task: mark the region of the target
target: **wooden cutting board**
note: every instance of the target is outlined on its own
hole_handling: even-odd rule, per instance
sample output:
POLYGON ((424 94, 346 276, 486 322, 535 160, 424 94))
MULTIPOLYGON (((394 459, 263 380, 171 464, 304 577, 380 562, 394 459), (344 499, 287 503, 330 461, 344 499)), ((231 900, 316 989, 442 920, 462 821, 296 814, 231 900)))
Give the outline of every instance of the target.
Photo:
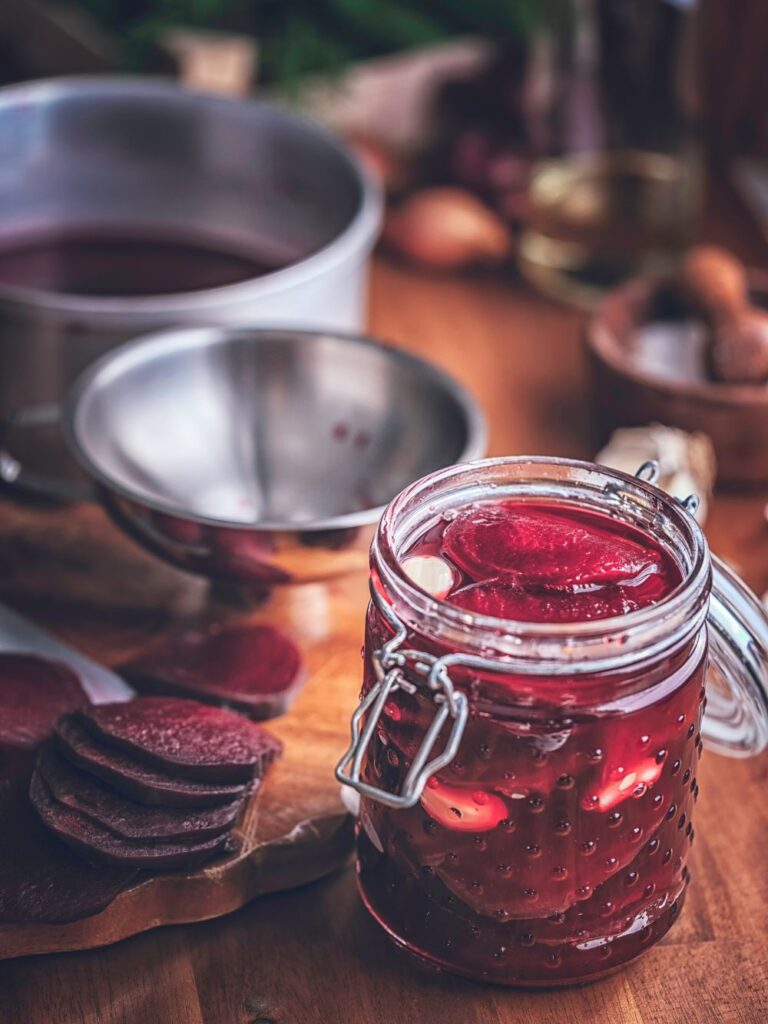
POLYGON ((84 653, 106 664, 115 664, 146 649, 179 621, 267 621, 282 626, 299 642, 307 662, 308 682, 290 712, 267 725, 284 742, 284 756, 272 769, 237 831, 239 851, 191 874, 176 872, 144 875, 97 914, 65 924, 0 924, 0 958, 83 949, 104 945, 159 926, 198 921, 227 914, 260 895, 309 883, 343 865, 352 851, 353 823, 343 807, 333 769, 348 740, 349 720, 360 686, 360 647, 340 640, 358 622, 361 639, 367 590, 365 575, 358 574, 333 583, 279 588, 257 609, 216 602, 200 582, 153 562, 151 577, 146 576, 147 557, 118 535, 100 511, 90 508, 26 511, 23 516, 0 501, 0 562, 11 546, 31 550, 35 535, 45 536, 48 585, 37 595, 31 585, 19 607, 24 613, 84 653), (129 574, 124 588, 115 588, 113 571, 119 564, 120 575, 129 574), (68 550, 59 563, 55 546, 57 535, 68 550), (187 596, 168 608, 164 599, 171 593, 187 596), (66 575, 67 588, 57 588, 57 573, 66 575), (85 572, 83 586, 78 591, 76 579, 85 572), (144 596, 138 582, 150 580, 144 596))

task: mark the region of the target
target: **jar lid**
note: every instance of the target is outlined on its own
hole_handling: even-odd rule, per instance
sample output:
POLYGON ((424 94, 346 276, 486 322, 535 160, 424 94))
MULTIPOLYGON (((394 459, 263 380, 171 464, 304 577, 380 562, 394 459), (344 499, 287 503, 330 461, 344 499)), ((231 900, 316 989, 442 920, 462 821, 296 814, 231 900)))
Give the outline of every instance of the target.
POLYGON ((760 753, 768 744, 768 616, 753 592, 720 560, 712 555, 712 589, 707 620, 710 650, 706 681, 707 689, 707 706, 702 727, 702 736, 707 747, 721 754, 745 757, 760 753))

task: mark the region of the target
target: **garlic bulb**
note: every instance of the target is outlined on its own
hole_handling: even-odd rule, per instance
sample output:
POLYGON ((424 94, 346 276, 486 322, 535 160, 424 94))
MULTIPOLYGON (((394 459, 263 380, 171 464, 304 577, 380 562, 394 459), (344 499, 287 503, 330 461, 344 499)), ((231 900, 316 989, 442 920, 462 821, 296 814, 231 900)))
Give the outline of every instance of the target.
POLYGON ((654 460, 659 463, 660 475, 657 486, 674 496, 683 499, 693 493, 699 497, 700 503, 695 515, 699 522, 704 523, 715 480, 716 470, 714 450, 710 440, 704 433, 690 433, 658 424, 650 424, 642 427, 617 429, 611 436, 608 443, 595 457, 597 463, 634 475, 644 461, 654 460))

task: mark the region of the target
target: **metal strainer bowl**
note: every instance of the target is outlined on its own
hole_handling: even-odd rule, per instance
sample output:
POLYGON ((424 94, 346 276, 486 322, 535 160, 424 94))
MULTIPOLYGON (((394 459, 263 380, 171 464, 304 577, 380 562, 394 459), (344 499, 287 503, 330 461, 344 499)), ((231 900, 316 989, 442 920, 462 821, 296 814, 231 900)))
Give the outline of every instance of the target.
MULTIPOLYGON (((67 443, 110 513, 136 539, 173 564, 216 578, 267 583, 307 581, 331 576, 365 563, 371 530, 386 505, 405 485, 439 468, 483 455, 486 426, 475 401, 451 377, 419 358, 370 338, 294 330, 197 328, 166 331, 141 338, 105 355, 78 379, 60 414, 67 443)), ((0 472, 7 483, 61 494, 51 481, 32 474, 6 453, 0 472)))

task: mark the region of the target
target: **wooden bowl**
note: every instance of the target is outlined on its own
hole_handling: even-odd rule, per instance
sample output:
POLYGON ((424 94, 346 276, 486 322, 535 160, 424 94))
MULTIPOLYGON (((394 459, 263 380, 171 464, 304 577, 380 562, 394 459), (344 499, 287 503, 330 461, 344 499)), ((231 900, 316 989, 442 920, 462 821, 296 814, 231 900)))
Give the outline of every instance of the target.
MULTIPOLYGON (((717 479, 722 485, 753 486, 768 483, 768 385, 722 384, 706 380, 706 325, 688 310, 668 277, 643 277, 632 280, 611 294, 591 317, 586 330, 586 342, 591 365, 593 385, 593 406, 602 436, 621 426, 637 426, 656 422, 690 431, 704 431, 712 440, 717 458, 717 479), (677 370, 670 372, 661 365, 660 350, 676 356, 677 370)), ((750 273, 752 300, 757 305, 768 306, 768 274, 750 273)))

